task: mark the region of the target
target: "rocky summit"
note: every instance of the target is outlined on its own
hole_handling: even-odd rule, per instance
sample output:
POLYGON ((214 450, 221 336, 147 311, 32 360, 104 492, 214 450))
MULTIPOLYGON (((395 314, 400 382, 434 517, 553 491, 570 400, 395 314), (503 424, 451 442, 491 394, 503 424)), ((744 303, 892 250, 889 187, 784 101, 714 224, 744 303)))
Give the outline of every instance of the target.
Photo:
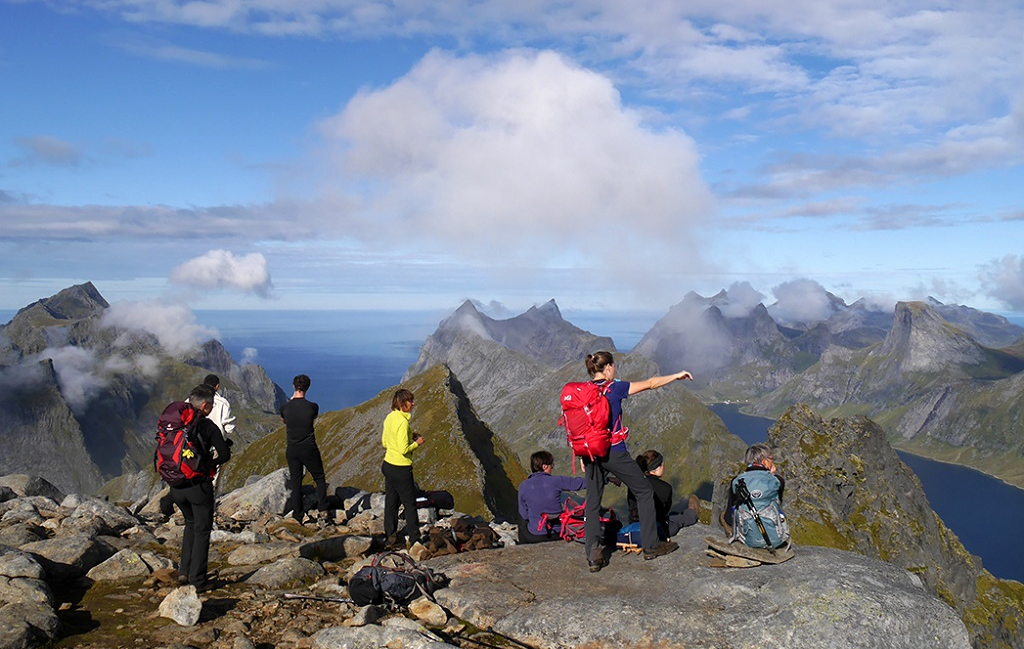
MULTIPOLYGON (((1 479, 3 486, 0 564, 0 648, 38 647, 94 649, 149 647, 339 649, 343 647, 647 647, 686 646, 748 648, 934 647, 969 648, 969 634, 951 607, 930 595, 915 575, 890 564, 830 548, 798 548, 797 557, 781 565, 744 569, 711 567, 703 536, 716 532, 701 523, 676 535, 680 550, 652 561, 617 551, 599 574, 588 573, 580 544, 559 542, 515 547, 510 526, 495 526, 496 548, 433 556, 425 546, 415 545, 409 552, 451 581, 448 586, 398 609, 351 604, 346 588, 350 576, 380 548, 382 494, 337 489, 338 511, 299 523, 279 516, 286 494, 282 470, 223 497, 212 542, 213 588, 198 594, 193 586, 178 586, 175 568, 182 530, 180 518, 160 515, 160 496, 133 512, 97 498, 61 494, 44 482, 23 477, 1 479)), ((441 530, 460 516, 434 520, 428 509, 424 521, 441 530)))

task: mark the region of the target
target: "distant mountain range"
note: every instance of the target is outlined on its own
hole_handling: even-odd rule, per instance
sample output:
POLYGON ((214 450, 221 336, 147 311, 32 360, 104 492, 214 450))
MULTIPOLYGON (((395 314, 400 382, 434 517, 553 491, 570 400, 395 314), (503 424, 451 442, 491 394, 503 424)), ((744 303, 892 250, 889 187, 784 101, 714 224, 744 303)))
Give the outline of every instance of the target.
MULTIPOLYGON (((630 354, 617 353, 619 377, 633 380, 688 368, 697 381, 637 395, 629 402, 630 448, 637 453, 651 446, 665 452, 678 493, 708 493, 715 466, 740 452, 742 445, 703 404, 741 400, 747 413, 777 416, 794 403, 804 403, 829 416, 867 414, 883 426, 895 446, 929 457, 971 465, 1024 487, 1024 439, 1020 414, 1024 388, 1024 330, 997 315, 935 300, 901 303, 885 312, 861 299, 849 305, 831 293, 813 318, 801 318, 761 303, 740 307, 726 290, 709 298, 690 292, 648 331, 630 354)), ((258 366, 236 364, 216 340, 186 352, 167 352, 154 335, 110 324, 102 317, 111 307, 88 282, 27 306, 0 330, 0 435, 12 450, 0 460, 0 472, 24 471, 44 476, 67 489, 94 490, 107 480, 148 466, 156 411, 211 370, 223 377, 225 392, 245 424, 238 427, 243 446, 280 427, 274 412, 283 394, 258 366)), ((514 454, 520 465, 508 471, 516 476, 532 452, 543 447, 555 453, 561 471, 572 471, 554 396, 566 381, 586 379, 582 358, 599 349, 616 350, 611 338, 587 332, 565 320, 553 300, 506 320, 490 318, 467 301, 439 324, 401 381, 405 384, 437 365, 447 371, 430 386, 463 401, 457 434, 463 435, 468 413, 514 454)), ((356 475, 341 450, 335 450, 339 482, 356 475)), ((376 464, 376 440, 367 432, 367 455, 356 464, 376 464)), ((476 454, 485 465, 492 459, 476 454)))
POLYGON ((103 322, 110 306, 90 282, 68 288, 21 309, 8 324, 0 327, 0 438, 5 446, 0 458, 0 474, 25 473, 43 477, 67 492, 93 493, 109 480, 151 466, 156 418, 168 403, 183 397, 210 372, 220 375, 223 394, 230 400, 237 419, 237 440, 240 448, 277 427, 280 418, 271 415, 283 394, 259 366, 236 364, 220 343, 212 340, 183 353, 169 353, 152 334, 103 322))

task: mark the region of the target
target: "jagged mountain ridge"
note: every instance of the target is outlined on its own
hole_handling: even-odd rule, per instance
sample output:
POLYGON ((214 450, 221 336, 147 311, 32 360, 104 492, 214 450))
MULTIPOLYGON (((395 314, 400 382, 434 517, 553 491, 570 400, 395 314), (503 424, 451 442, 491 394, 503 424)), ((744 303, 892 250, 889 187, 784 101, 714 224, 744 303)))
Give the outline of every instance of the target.
POLYGON ((282 393, 258 366, 239 367, 219 342, 210 341, 182 358, 166 352, 153 335, 104 324, 103 317, 110 305, 91 283, 73 286, 21 309, 9 323, 0 327, 0 379, 14 387, 0 391, 0 439, 24 452, 2 454, 0 470, 7 473, 29 472, 44 477, 63 489, 94 493, 107 480, 136 472, 152 463, 154 425, 159 412, 169 402, 180 399, 211 370, 222 377, 222 391, 231 402, 237 418, 237 439, 243 445, 274 427, 276 418, 270 415, 282 393))
MULTIPOLYGON (((614 349, 609 338, 594 336, 565 323, 552 301, 542 309, 536 309, 498 324, 483 318, 468 302, 440 325, 424 344, 417 362, 406 372, 406 381, 424 368, 442 363, 459 379, 478 417, 516 453, 522 465, 528 465, 529 455, 542 448, 554 453, 558 472, 571 472, 571 457, 564 430, 557 425, 560 412, 558 397, 565 382, 586 380, 584 355, 603 349, 614 349), (503 341, 531 340, 530 349, 513 349, 480 332, 481 321, 504 333, 503 341), (537 350, 567 349, 568 362, 554 364, 558 357, 537 350), (575 334, 570 345, 559 342, 567 330, 575 334)), ((631 435, 629 446, 634 454, 656 447, 667 455, 666 479, 673 483, 680 498, 694 491, 710 494, 711 476, 725 458, 742 451, 742 442, 727 431, 721 420, 683 387, 676 385, 631 397, 627 414, 631 435)), ((619 379, 645 379, 659 373, 652 361, 637 355, 616 354, 619 379)), ((625 501, 625 490, 609 490, 608 502, 625 501)))
POLYGON ((987 348, 947 321, 928 302, 899 303, 894 311, 894 325, 883 341, 863 350, 829 349, 814 366, 750 406, 749 412, 767 415, 777 414, 793 403, 805 403, 827 415, 866 414, 885 427, 897 447, 940 459, 968 464, 1020 485, 1024 485, 1024 466, 1019 460, 1024 443, 1014 431, 1021 431, 1021 418, 1016 414, 1022 402, 1021 390, 1024 360, 1006 351, 987 348))

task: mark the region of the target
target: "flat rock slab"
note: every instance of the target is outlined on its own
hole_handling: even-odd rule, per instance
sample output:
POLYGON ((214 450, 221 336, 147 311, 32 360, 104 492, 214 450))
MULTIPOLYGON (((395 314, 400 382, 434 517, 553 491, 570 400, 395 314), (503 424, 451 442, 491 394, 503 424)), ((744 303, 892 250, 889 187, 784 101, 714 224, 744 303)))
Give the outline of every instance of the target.
POLYGON ((729 555, 751 560, 764 564, 778 564, 787 561, 795 556, 792 545, 777 549, 774 554, 766 549, 748 547, 741 542, 729 543, 728 538, 716 536, 706 536, 704 540, 710 548, 723 555, 729 555))
POLYGON ((922 647, 967 649, 970 645, 966 629, 953 609, 924 591, 919 579, 899 567, 851 553, 823 548, 801 547, 799 556, 783 563, 750 569, 713 568, 707 565, 707 526, 699 525, 684 529, 673 539, 681 545, 678 551, 649 562, 636 555, 611 554, 610 564, 597 574, 588 572, 581 545, 558 542, 448 555, 424 562, 431 568, 443 571, 452 581, 450 587, 436 592, 438 602, 461 618, 483 629, 490 629, 536 648, 671 646, 812 649, 867 647, 918 649, 922 647))

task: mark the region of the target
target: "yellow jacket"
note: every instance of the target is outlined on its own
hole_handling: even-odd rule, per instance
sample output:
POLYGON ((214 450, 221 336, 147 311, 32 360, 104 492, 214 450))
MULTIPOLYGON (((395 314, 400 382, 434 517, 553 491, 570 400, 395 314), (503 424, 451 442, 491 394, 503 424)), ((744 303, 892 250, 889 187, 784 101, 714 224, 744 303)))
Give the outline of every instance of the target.
POLYGON ((394 466, 412 466, 411 454, 419 445, 413 441, 409 423, 412 413, 399 410, 393 410, 384 420, 381 442, 386 451, 384 461, 394 466))

